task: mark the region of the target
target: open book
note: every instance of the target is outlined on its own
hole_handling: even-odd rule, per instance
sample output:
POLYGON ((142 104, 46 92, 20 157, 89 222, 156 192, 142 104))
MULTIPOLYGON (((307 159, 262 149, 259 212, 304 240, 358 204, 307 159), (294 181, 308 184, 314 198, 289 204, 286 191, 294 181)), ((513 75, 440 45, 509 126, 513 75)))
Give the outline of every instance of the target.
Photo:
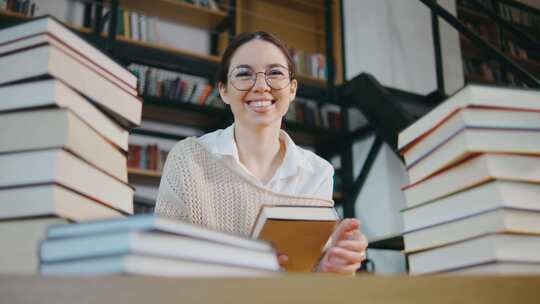
POLYGON ((260 211, 254 224, 251 236, 254 238, 270 241, 278 253, 288 255, 288 262, 285 268, 288 271, 303 272, 311 271, 317 264, 321 256, 323 249, 330 237, 333 231, 335 226, 339 220, 339 216, 333 207, 295 206, 263 206, 260 211))

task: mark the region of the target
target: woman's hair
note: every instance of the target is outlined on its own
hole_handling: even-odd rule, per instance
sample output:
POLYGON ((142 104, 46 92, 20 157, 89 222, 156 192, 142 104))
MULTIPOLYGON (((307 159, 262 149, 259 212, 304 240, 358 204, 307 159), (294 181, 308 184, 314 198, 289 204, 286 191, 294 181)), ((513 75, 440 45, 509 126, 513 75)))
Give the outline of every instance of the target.
POLYGON ((291 55, 286 45, 278 38, 272 34, 264 31, 258 31, 254 32, 249 32, 243 33, 235 37, 228 46, 224 53, 218 69, 217 78, 217 83, 221 82, 226 85, 228 82, 228 73, 230 66, 231 59, 238 48, 247 42, 258 39, 272 43, 282 51, 287 61, 288 68, 291 74, 291 78, 294 78, 295 74, 295 66, 291 55))

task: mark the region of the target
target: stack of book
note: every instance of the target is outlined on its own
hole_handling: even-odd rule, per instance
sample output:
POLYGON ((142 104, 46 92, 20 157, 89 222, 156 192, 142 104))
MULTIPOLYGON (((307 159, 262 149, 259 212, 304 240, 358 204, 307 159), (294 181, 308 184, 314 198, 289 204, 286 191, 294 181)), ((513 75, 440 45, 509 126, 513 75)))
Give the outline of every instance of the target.
POLYGON ((280 269, 275 251, 269 243, 212 230, 184 222, 160 217, 156 215, 136 215, 121 219, 96 221, 71 225, 62 224, 51 226, 47 232, 47 239, 39 246, 40 272, 45 275, 84 275, 88 276, 121 274, 163 276, 168 277, 197 276, 242 277, 279 275, 280 269))
POLYGON ((449 272, 477 274, 494 273, 506 274, 540 273, 540 142, 540 91, 473 85, 464 88, 399 134, 399 147, 405 161, 411 182, 404 189, 406 208, 403 212, 405 230, 404 239, 411 274, 421 274, 449 272))
POLYGON ((21 24, 0 31, 0 140, 0 241, 3 249, 0 261, 0 273, 36 273, 38 268, 37 251, 38 241, 43 238, 46 226, 55 223, 77 222, 101 218, 116 218, 133 213, 133 190, 127 183, 127 157, 129 128, 140 124, 142 104, 137 96, 136 77, 53 18, 44 17, 21 24))

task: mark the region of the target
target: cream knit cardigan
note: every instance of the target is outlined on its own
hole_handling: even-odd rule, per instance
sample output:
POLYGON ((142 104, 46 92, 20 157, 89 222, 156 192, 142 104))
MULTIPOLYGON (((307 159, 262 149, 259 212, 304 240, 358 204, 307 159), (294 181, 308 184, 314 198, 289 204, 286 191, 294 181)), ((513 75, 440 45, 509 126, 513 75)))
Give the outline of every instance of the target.
POLYGON ((165 164, 160 184, 155 210, 157 214, 187 221, 221 231, 249 236, 256 217, 262 205, 288 205, 333 206, 333 201, 325 199, 305 196, 294 196, 275 192, 259 185, 239 173, 228 164, 220 160, 194 138, 189 138, 180 142, 170 151, 165 164))

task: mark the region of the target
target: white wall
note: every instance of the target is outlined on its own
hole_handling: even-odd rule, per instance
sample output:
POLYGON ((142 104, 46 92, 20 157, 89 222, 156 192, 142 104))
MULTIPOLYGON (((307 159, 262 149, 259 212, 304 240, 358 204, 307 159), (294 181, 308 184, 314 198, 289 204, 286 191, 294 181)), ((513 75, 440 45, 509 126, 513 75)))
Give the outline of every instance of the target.
MULTIPOLYGON (((437 87, 432 26, 430 10, 418 0, 399 1, 393 0, 344 0, 345 43, 347 80, 363 72, 368 72, 384 85, 420 94, 432 93, 437 87)), ((402 162, 385 143, 378 154, 356 202, 355 208, 356 214, 362 223, 362 230, 370 240, 382 238, 386 236, 402 233, 403 225, 400 210, 406 205, 400 188, 408 183, 407 174, 402 162)), ((440 19, 441 50, 446 93, 451 94, 463 86, 463 74, 458 33, 440 19)), ((396 273, 403 272, 405 268, 404 254, 370 250, 369 256, 378 264, 377 273, 396 273)), ((354 165, 354 175, 358 175, 373 141, 372 137, 353 145, 354 165)), ((440 4, 455 15, 455 0, 439 0, 440 4)), ((352 124, 361 125, 364 118, 360 115, 351 115, 352 124)))

